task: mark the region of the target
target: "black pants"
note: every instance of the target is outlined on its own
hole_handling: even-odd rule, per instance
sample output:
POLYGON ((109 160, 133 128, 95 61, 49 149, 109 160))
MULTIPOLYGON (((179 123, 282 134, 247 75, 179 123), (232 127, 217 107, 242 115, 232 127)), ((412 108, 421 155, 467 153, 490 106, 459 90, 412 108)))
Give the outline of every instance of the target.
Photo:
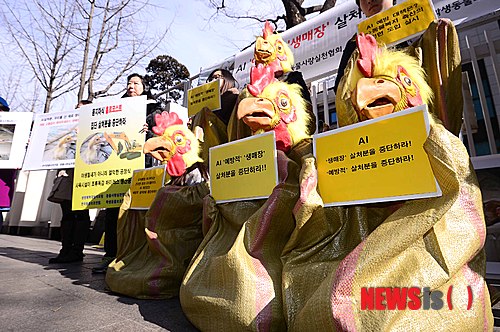
POLYGON ((108 257, 116 257, 117 251, 117 221, 119 212, 119 208, 118 207, 114 208, 107 208, 105 215, 105 230, 104 228, 105 236, 104 242, 105 256, 108 257))
POLYGON ((72 211, 72 203, 70 200, 66 200, 59 204, 62 210, 61 229, 61 234, 62 248, 59 255, 65 256, 69 254, 75 255, 83 257, 83 253, 84 245, 88 235, 90 226, 89 210, 78 210, 72 211))

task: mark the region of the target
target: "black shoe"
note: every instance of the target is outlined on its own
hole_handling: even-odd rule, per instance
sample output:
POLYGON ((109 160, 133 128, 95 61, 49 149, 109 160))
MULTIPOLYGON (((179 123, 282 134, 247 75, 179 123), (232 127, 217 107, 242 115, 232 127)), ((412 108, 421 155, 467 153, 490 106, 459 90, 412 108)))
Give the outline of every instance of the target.
POLYGON ((102 261, 99 266, 92 268, 92 273, 95 274, 102 274, 106 273, 108 266, 115 258, 113 257, 103 257, 102 261))
POLYGON ((81 262, 84 260, 83 259, 82 255, 72 254, 69 254, 65 255, 59 255, 55 257, 49 259, 49 264, 60 263, 64 263, 81 262))
POLYGON ((48 263, 51 264, 59 263, 60 262, 59 260, 63 257, 59 255, 55 257, 49 259, 48 263))

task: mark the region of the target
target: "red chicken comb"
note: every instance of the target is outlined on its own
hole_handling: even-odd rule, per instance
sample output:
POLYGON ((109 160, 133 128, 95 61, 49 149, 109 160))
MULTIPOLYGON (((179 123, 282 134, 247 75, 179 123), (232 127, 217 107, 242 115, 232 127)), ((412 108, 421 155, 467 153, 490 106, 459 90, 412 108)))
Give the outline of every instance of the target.
POLYGON ((373 72, 374 62, 376 55, 379 51, 377 43, 374 37, 368 34, 361 33, 356 36, 356 41, 359 52, 359 59, 357 60, 357 64, 358 68, 365 77, 373 77, 373 72))
POLYGON ((248 91, 256 98, 264 89, 268 85, 275 80, 274 70, 273 70, 272 66, 266 66, 260 63, 250 69, 250 83, 247 87, 248 91))
POLYGON ((172 125, 181 125, 184 123, 183 122, 175 112, 170 113, 165 111, 164 111, 160 114, 155 114, 155 119, 156 125, 152 129, 153 132, 158 135, 162 135, 164 133, 165 129, 172 125))
POLYGON ((272 25, 268 22, 270 21, 266 21, 265 24, 265 26, 263 30, 263 36, 261 36, 265 39, 267 39, 268 36, 273 34, 274 33, 274 29, 272 25))

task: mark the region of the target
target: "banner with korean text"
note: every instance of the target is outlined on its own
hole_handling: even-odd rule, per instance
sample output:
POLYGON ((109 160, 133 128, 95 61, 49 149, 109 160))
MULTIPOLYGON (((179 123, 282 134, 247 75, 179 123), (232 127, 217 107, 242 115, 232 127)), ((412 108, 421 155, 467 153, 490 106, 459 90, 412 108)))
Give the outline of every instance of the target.
POLYGON ((35 114, 31 137, 23 167, 24 170, 54 169, 65 168, 73 168, 76 154, 76 147, 77 131, 79 120, 79 110, 71 110, 63 112, 39 114, 35 114))
POLYGON ((0 169, 18 169, 22 167, 26 151, 26 146, 28 142, 30 133, 30 128, 32 123, 33 113, 29 112, 0 112, 0 169))
POLYGON ((213 147, 209 149, 210 173, 210 186, 211 194, 217 203, 229 202, 239 200, 247 200, 265 198, 269 197, 277 183, 278 179, 277 166, 277 157, 274 132, 270 132, 250 137, 213 147))
POLYGON ((90 208, 117 207, 121 205, 123 196, 130 186, 133 170, 144 168, 144 155, 142 151, 145 137, 142 131, 146 116, 146 96, 124 98, 100 98, 96 103, 80 107, 80 117, 76 151, 73 197, 73 210, 80 210, 90 208))
POLYGON ((326 206, 334 206, 403 200, 410 199, 440 196, 441 191, 433 174, 427 155, 423 149, 423 145, 429 133, 429 123, 427 105, 422 105, 403 111, 338 129, 315 135, 313 141, 318 173, 318 185, 321 196, 326 206))
MULTIPOLYGON (((294 70, 301 71, 305 79, 309 81, 328 76, 336 72, 339 65, 343 50, 348 40, 356 34, 358 24, 366 18, 354 1, 346 1, 341 3, 337 3, 334 8, 328 10, 282 33, 282 37, 290 46, 295 58, 294 70)), ((433 0, 433 5, 437 18, 448 18, 458 25, 499 10, 500 6, 500 1, 484 0, 465 0, 461 1, 451 0, 433 0)), ((242 87, 249 82, 249 74, 252 63, 254 48, 251 47, 235 55, 233 75, 242 87)), ((400 4, 405 7, 406 1, 400 4)), ((410 19, 409 14, 404 19, 410 19)), ((417 5, 421 2, 416 0, 417 5)))
POLYGON ((143 169, 135 170, 132 177, 132 182, 130 187, 131 201, 130 209, 136 209, 147 210, 151 205, 159 189, 163 187, 165 183, 166 165, 143 169))

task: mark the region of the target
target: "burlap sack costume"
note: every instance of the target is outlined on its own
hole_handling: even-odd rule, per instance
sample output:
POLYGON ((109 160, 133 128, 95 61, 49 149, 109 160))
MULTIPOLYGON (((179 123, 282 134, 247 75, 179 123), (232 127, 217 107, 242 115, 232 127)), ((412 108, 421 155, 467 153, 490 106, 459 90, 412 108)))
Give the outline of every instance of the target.
MULTIPOLYGON (((303 224, 299 223, 284 251, 283 260, 283 297, 288 326, 290 331, 312 331, 316 330, 333 331, 417 331, 468 331, 491 330, 493 322, 488 291, 483 278, 485 263, 482 249, 485 238, 485 230, 480 192, 466 150, 458 139, 438 124, 433 124, 429 137, 424 146, 439 184, 443 192, 442 197, 408 201, 393 214, 389 208, 376 208, 369 205, 345 208, 322 208, 311 199, 306 199, 300 209, 306 215, 312 212, 312 216, 303 224), (361 310, 361 287, 409 287, 413 286, 443 291, 445 304, 441 310, 361 310), (453 288, 452 300, 453 310, 449 310, 446 304, 446 295, 451 284, 453 288), (467 311, 468 292, 467 286, 471 286, 473 294, 472 307, 467 311)), ((308 176, 313 183, 316 175, 312 169, 308 176)), ((313 197, 317 194, 312 191, 307 197, 313 197)))
POLYGON ((203 197, 209 193, 207 182, 192 186, 176 186, 168 185, 159 190, 151 206, 148 211, 130 210, 130 194, 126 195, 120 210, 117 229, 118 239, 118 248, 117 257, 110 265, 106 274, 106 282, 110 289, 114 292, 140 299, 153 299, 168 298, 178 295, 179 287, 186 268, 196 249, 202 240, 202 211, 203 197), (146 235, 145 228, 157 234, 157 238, 152 239, 146 235))
POLYGON ((298 182, 302 156, 312 152, 310 141, 303 141, 286 155, 278 150, 279 183, 267 200, 245 201, 216 205, 211 196, 206 196, 204 204, 204 221, 210 226, 208 232, 193 258, 184 278, 180 292, 180 299, 183 310, 190 321, 202 331, 286 330, 286 323, 282 303, 281 285, 282 273, 281 253, 295 226, 292 212, 299 196, 298 182))
MULTIPOLYGON (((323 208, 313 185, 309 191, 302 190, 302 206, 298 210, 299 222, 283 253, 283 296, 288 328, 292 331, 469 331, 492 330, 493 321, 488 291, 484 279, 485 259, 483 250, 485 231, 480 190, 466 150, 461 141, 436 121, 432 120, 430 134, 424 145, 434 174, 442 190, 442 197, 406 201, 403 205, 368 205, 340 208, 323 208), (361 310, 361 287, 429 287, 431 291, 442 291, 443 308, 439 310, 361 310), (447 306, 447 295, 452 285, 452 311, 447 306), (471 307, 467 309, 469 297, 467 286, 471 289, 473 296, 471 307)), ((341 82, 337 97, 337 108, 340 125, 350 125, 358 120, 350 99, 350 92, 347 86, 357 53, 355 52, 341 82)), ((431 110, 435 115, 455 104, 461 104, 461 99, 447 104, 440 98, 431 110)), ((311 169, 307 178, 315 184, 317 176, 315 170, 311 169)), ((456 131, 458 119, 447 119, 451 129, 456 131)), ((444 82, 456 76, 442 70, 444 82)), ((451 93, 441 91, 437 97, 450 99, 451 93)), ((452 117, 460 116, 460 109, 446 113, 452 117)), ((461 85, 448 82, 447 87, 461 85)), ((429 33, 435 42, 437 35, 429 33)), ((454 50, 458 45, 447 45, 454 50)), ((441 63, 443 69, 448 63, 441 63)))

